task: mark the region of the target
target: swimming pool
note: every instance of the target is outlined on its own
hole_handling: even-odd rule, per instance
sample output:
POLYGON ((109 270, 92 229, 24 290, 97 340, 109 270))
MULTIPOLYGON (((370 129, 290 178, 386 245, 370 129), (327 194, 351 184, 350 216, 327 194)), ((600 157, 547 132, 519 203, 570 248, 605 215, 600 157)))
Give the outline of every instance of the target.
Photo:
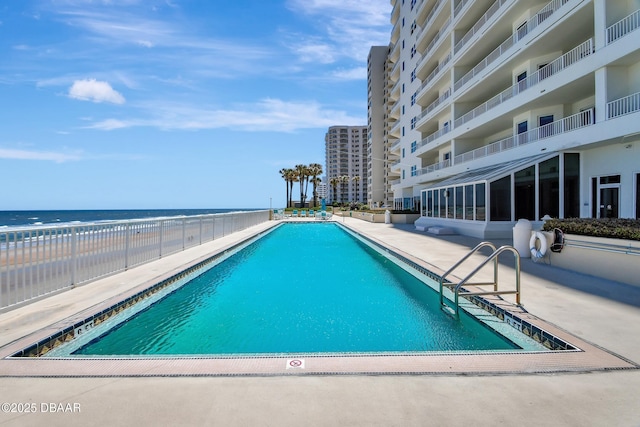
POLYGON ((309 223, 305 224, 283 224, 261 238, 244 244, 205 267, 196 269, 141 303, 129 304, 105 321, 101 314, 74 331, 72 339, 59 338, 62 345, 48 346, 47 357, 83 357, 141 355, 248 355, 298 353, 379 353, 449 351, 505 351, 524 348, 539 350, 541 345, 507 328, 508 339, 465 313, 458 322, 440 310, 435 280, 408 267, 386 251, 351 234, 337 224, 309 223))

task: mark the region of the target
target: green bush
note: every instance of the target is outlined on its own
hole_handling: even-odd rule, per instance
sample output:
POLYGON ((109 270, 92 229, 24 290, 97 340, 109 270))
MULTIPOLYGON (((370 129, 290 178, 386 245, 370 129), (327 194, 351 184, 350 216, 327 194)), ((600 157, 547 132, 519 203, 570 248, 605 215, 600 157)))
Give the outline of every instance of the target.
POLYGON ((562 229, 563 233, 608 238, 613 238, 629 240, 636 240, 640 241, 640 220, 634 219, 604 219, 582 218, 571 218, 567 219, 553 219, 546 222, 543 228, 544 231, 551 231, 555 228, 562 229))

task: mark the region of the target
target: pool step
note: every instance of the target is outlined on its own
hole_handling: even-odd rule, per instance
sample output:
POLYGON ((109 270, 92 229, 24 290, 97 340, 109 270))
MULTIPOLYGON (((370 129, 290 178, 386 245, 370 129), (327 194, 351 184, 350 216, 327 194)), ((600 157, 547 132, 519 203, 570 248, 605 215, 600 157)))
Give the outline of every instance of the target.
POLYGON ((441 307, 442 310, 446 313, 450 315, 455 318, 457 317, 456 311, 451 307, 445 304, 444 303, 441 307))

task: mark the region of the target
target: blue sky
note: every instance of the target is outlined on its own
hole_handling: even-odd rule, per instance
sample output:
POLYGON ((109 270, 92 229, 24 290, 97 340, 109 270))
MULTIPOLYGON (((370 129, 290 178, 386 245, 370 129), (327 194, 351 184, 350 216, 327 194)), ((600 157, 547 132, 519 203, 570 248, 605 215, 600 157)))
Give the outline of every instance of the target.
POLYGON ((0 167, 3 183, 0 193, 0 210, 65 209, 205 208, 247 208, 277 206, 285 205, 285 183, 277 171, 297 164, 324 163, 324 136, 329 125, 366 125, 366 60, 370 46, 389 43, 391 4, 386 0, 11 0, 0 4, 0 167))

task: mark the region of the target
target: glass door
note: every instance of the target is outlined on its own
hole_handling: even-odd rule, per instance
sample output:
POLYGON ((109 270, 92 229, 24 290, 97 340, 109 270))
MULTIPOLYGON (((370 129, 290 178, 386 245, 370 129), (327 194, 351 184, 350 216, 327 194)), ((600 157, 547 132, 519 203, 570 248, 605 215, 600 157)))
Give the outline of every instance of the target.
POLYGON ((606 187, 600 189, 600 218, 618 218, 619 206, 619 187, 606 187))

